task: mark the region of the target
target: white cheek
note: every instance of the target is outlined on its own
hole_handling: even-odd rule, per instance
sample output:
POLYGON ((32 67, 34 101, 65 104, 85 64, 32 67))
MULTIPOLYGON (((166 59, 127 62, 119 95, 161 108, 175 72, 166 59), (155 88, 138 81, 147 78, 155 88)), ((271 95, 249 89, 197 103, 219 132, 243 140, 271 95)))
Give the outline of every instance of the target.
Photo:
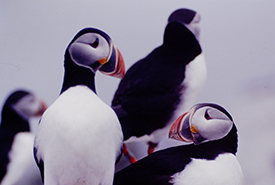
POLYGON ((76 42, 70 45, 69 52, 72 59, 75 63, 79 65, 83 65, 87 66, 90 65, 96 61, 97 61, 97 53, 94 48, 87 44, 76 42))
POLYGON ((229 120, 221 120, 217 119, 209 120, 203 119, 205 120, 201 120, 201 122, 196 122, 198 123, 202 123, 198 125, 198 124, 195 125, 199 131, 200 136, 208 140, 215 140, 220 139, 227 135, 231 129, 233 125, 233 123, 229 120))
POLYGON ((41 108, 41 104, 40 100, 36 98, 33 101, 33 98, 29 95, 27 96, 22 98, 17 104, 13 105, 13 109, 22 117, 27 120, 32 116, 41 108))
POLYGON ((80 42, 76 41, 70 45, 69 50, 70 55, 72 59, 77 65, 84 66, 89 66, 103 58, 105 58, 107 59, 110 50, 108 42, 104 39, 103 38, 99 38, 99 44, 96 48, 92 47, 89 43, 80 42))
POLYGON ((220 139, 228 134, 231 129, 233 125, 233 122, 224 115, 219 112, 209 111, 211 114, 209 115, 213 115, 212 119, 207 120, 205 117, 205 112, 207 109, 207 107, 197 110, 192 118, 192 124, 197 128, 198 132, 199 135, 207 140, 215 140, 220 139))

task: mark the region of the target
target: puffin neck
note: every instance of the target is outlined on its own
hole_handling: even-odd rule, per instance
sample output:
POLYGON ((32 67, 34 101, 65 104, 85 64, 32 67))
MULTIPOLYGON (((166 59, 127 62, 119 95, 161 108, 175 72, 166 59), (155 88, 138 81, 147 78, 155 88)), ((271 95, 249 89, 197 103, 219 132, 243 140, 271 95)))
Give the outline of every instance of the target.
POLYGON ((192 59, 199 55, 202 51, 199 43, 196 38, 191 31, 182 24, 178 22, 170 22, 166 27, 164 35, 164 39, 163 46, 170 49, 175 51, 180 55, 187 55, 192 59))
POLYGON ((3 108, 2 112, 2 116, 1 127, 13 130, 17 133, 18 132, 29 132, 30 130, 29 124, 27 120, 24 119, 19 115, 12 109, 12 105, 8 103, 6 103, 3 108))
POLYGON ((231 153, 235 155, 237 151, 237 149, 238 143, 237 145, 238 138, 237 133, 237 129, 235 125, 234 124, 231 130, 227 136, 221 139, 213 141, 211 141, 198 145, 192 145, 193 147, 192 153, 192 157, 196 158, 200 158, 215 159, 219 154, 224 153, 231 153))
POLYGON ((65 58, 64 66, 65 70, 64 78, 63 83, 62 89, 60 94, 67 90, 68 88, 79 85, 84 85, 88 87, 93 91, 96 93, 95 84, 95 79, 94 81, 95 75, 96 74, 89 69, 81 66, 79 66, 72 61, 71 59, 68 51, 66 51, 65 58))

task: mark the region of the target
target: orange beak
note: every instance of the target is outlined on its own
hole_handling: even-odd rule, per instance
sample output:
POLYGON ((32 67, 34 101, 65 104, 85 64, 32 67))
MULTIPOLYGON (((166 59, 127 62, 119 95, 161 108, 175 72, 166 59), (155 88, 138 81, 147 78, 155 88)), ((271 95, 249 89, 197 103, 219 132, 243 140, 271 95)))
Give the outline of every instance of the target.
POLYGON ((116 77, 122 79, 125 75, 125 67, 124 60, 120 52, 116 47, 117 46, 113 45, 112 49, 112 53, 111 51, 109 61, 101 66, 99 70, 103 73, 110 76, 116 77))
POLYGON ((122 79, 123 77, 124 79, 125 73, 125 67, 124 60, 121 53, 120 52, 116 47, 116 49, 118 58, 117 61, 116 66, 114 72, 109 75, 112 76, 122 79))
POLYGON ((185 113, 176 119, 176 120, 172 125, 169 132, 169 138, 175 139, 181 141, 188 142, 192 142, 193 140, 193 138, 191 134, 189 123, 189 118, 190 112, 187 112, 185 113))
POLYGON ((35 114, 35 116, 42 116, 42 115, 45 111, 47 108, 47 106, 44 101, 39 102, 41 103, 41 107, 40 108, 35 114))

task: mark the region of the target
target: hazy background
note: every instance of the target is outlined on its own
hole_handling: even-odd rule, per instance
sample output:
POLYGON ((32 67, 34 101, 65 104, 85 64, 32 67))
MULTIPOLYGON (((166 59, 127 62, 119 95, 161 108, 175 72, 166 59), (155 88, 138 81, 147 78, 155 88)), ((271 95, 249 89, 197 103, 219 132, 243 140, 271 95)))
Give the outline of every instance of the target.
MULTIPOLYGON (((274 60, 275 56, 275 15, 274 11, 275 1, 271 0, 210 0, 206 1, 182 0, 141 0, 91 1, 85 0, 39 1, 30 0, 22 1, 10 1, 0 0, 0 101, 2 105, 8 94, 16 88, 23 88, 31 90, 42 98, 50 105, 57 98, 60 91, 63 79, 63 56, 67 45, 78 31, 85 27, 93 27, 98 28, 108 33, 123 55, 127 69, 135 62, 146 55, 162 43, 163 33, 169 14, 179 8, 189 8, 195 10, 201 14, 201 45, 207 61, 208 77, 205 87, 197 102, 215 102, 225 107, 232 115, 239 130, 239 143, 238 158, 245 174, 245 184, 250 185, 275 184, 275 66, 274 60)), ((97 94, 109 105, 120 80, 104 76, 98 72, 96 79, 97 94)), ((143 144, 138 144, 137 158, 142 157, 146 152, 143 144)), ((177 142, 167 140, 162 142, 159 149, 164 148, 177 142)), ((137 150, 137 145, 131 145, 133 150, 137 150)))

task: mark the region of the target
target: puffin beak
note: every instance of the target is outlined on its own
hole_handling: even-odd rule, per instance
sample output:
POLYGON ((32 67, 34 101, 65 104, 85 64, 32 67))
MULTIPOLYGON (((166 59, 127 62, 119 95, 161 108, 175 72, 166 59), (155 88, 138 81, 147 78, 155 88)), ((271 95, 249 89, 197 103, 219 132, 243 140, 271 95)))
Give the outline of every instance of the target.
POLYGON ((40 102, 41 104, 40 108, 35 114, 35 116, 42 116, 42 115, 47 108, 47 106, 44 101, 41 100, 40 102))
POLYGON ((116 46, 112 44, 112 51, 109 56, 106 63, 101 66, 99 70, 103 73, 110 76, 116 77, 122 79, 125 75, 125 66, 123 58, 120 52, 116 47, 116 46))
POLYGON ((189 142, 193 142, 194 140, 192 134, 192 127, 190 123, 190 116, 191 118, 194 112, 194 109, 191 109, 191 110, 182 115, 176 119, 176 120, 172 125, 169 132, 169 138, 175 139, 180 141, 189 142))

